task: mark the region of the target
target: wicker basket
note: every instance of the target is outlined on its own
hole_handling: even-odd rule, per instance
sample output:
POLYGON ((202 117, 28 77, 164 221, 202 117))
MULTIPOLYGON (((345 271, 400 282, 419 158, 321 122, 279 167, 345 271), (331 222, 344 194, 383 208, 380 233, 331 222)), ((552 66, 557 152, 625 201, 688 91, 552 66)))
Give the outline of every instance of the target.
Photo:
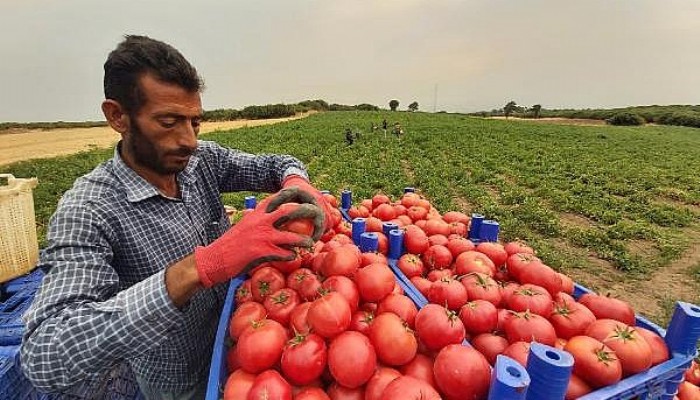
POLYGON ((7 185, 0 185, 0 282, 4 282, 27 273, 35 267, 38 259, 38 245, 35 222, 33 195, 33 189, 37 186, 38 182, 36 178, 24 179, 18 179, 10 174, 0 174, 0 179, 7 179, 7 185))

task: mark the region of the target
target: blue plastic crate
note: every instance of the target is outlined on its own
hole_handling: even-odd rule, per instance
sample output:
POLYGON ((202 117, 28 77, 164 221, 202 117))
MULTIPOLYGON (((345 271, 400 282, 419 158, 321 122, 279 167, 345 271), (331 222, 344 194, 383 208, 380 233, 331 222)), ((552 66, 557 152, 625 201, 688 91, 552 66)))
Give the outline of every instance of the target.
MULTIPOLYGON (((235 309, 235 292, 245 280, 245 277, 237 277, 230 282, 224 305, 217 329, 208 381, 206 400, 219 400, 222 395, 228 375, 226 362, 227 342, 229 321, 235 309)), ((525 400, 526 389, 530 382, 527 372, 523 367, 513 360, 502 355, 492 371, 492 382, 489 400, 498 400, 502 399, 513 400, 525 400)), ((414 289, 410 283, 408 285, 397 277, 397 281, 407 295, 419 309, 427 303, 423 297, 423 301, 413 293, 414 289)), ((464 345, 470 345, 465 341, 464 345)))

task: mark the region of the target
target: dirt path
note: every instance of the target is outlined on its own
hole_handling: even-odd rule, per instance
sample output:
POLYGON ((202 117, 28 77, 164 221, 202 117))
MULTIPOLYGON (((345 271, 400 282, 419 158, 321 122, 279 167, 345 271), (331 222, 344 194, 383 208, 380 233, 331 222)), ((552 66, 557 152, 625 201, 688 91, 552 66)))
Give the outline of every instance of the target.
MULTIPOLYGON (((119 135, 109 127, 94 127, 92 128, 80 128, 45 130, 25 130, 14 133, 0 134, 0 165, 4 165, 25 160, 71 154, 94 148, 112 147, 120 139, 119 135)), ((204 134, 220 130, 225 130, 273 124, 306 117, 308 113, 288 118, 257 120, 245 120, 214 122, 203 122, 200 132, 204 134)))

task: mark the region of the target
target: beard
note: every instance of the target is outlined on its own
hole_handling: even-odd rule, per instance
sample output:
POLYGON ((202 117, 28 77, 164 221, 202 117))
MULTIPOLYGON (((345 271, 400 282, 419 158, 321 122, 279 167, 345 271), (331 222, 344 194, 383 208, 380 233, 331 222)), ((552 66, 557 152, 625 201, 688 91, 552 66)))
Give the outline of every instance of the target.
POLYGON ((187 147, 181 147, 175 150, 168 151, 160 147, 152 140, 144 134, 137 121, 135 116, 130 117, 131 123, 131 140, 128 141, 127 145, 136 163, 161 175, 169 175, 178 173, 182 171, 186 168, 188 161, 182 162, 172 162, 168 163, 167 157, 172 156, 189 157, 193 154, 196 149, 187 147))

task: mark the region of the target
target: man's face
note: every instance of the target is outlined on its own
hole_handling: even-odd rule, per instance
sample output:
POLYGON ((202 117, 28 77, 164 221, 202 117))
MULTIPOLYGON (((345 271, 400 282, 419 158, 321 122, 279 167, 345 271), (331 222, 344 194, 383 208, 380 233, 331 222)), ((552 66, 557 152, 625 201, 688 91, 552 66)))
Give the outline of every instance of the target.
POLYGON ((126 158, 132 162, 136 170, 146 170, 161 175, 171 175, 183 171, 197 146, 197 139, 202 112, 201 101, 199 93, 189 93, 184 89, 172 84, 164 83, 157 80, 150 74, 146 74, 139 79, 141 89, 145 96, 145 103, 136 114, 130 116, 130 130, 123 137, 124 141, 122 151, 127 151, 126 158))

